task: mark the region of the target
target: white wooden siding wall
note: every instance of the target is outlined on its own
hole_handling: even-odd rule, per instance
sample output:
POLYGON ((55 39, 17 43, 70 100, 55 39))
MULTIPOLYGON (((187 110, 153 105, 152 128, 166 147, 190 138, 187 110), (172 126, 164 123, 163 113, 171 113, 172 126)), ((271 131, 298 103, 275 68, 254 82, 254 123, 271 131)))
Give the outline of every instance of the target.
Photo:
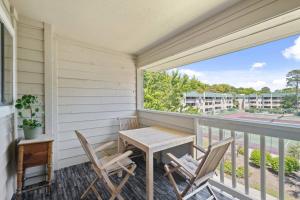
POLYGON ((13 127, 13 119, 12 115, 7 115, 9 116, 1 117, 0 120, 0 139, 1 143, 0 148, 0 181, 0 200, 2 200, 11 199, 12 195, 13 194, 15 189, 14 185, 15 171, 14 155, 14 148, 16 148, 12 145, 14 140, 13 127))
MULTIPOLYGON (((44 30, 43 28, 44 26, 42 22, 37 21, 21 16, 18 22, 17 37, 18 45, 18 49, 17 56, 18 56, 17 63, 17 92, 18 98, 25 94, 30 94, 38 96, 40 100, 41 106, 41 110, 44 110, 44 30)), ((40 116, 41 121, 44 122, 44 117, 40 116)), ((23 130, 19 129, 20 136, 23 130)))
MULTIPOLYGON (((10 199, 15 191, 15 177, 16 173, 15 164, 15 148, 14 144, 15 139, 14 128, 14 122, 13 109, 9 106, 0 106, 0 142, 1 140, 0 149, 0 200, 10 199)), ((1 0, 0 2, 1 12, 5 11, 6 18, 10 19, 10 4, 8 0, 1 0)), ((12 83, 11 79, 6 80, 10 83, 12 83)), ((4 19, 2 21, 6 22, 4 19)))
MULTIPOLYGON (((141 126, 153 126, 157 125, 162 126, 169 128, 176 129, 182 131, 193 133, 195 133, 194 126, 194 120, 192 117, 178 116, 170 114, 165 114, 161 112, 157 111, 138 111, 139 124, 140 122, 141 126)), ((166 155, 166 153, 170 152, 177 156, 181 156, 185 154, 190 151, 189 145, 180 145, 182 146, 175 147, 162 152, 162 156, 161 158, 164 163, 168 162, 169 160, 166 155)))
POLYGON ((66 167, 72 165, 85 162, 87 159, 80 144, 75 135, 74 130, 80 130, 87 138, 91 143, 97 145, 107 141, 116 140, 119 128, 117 118, 124 116, 130 116, 135 114, 136 104, 136 85, 135 87, 136 78, 134 61, 130 56, 99 49, 73 41, 58 37, 57 40, 57 63, 58 85, 58 134, 57 138, 58 142, 57 149, 58 147, 58 168, 66 167))

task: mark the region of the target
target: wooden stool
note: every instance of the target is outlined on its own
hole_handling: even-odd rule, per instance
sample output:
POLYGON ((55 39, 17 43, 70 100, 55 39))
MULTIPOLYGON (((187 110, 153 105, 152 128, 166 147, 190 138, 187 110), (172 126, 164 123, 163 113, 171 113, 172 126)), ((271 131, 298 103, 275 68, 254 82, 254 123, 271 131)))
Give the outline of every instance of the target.
MULTIPOLYGON (((46 180, 46 184, 36 187, 32 188, 28 190, 27 191, 36 189, 42 187, 48 186, 48 190, 50 191, 51 180, 52 162, 52 149, 53 139, 44 137, 42 138, 35 139, 29 140, 21 140, 18 144, 18 157, 17 180, 17 195, 19 198, 24 190, 25 173, 25 169, 28 168, 42 165, 46 165, 47 167, 47 172, 45 175, 47 176, 46 180)), ((34 177, 29 177, 26 179, 32 178, 34 177)))

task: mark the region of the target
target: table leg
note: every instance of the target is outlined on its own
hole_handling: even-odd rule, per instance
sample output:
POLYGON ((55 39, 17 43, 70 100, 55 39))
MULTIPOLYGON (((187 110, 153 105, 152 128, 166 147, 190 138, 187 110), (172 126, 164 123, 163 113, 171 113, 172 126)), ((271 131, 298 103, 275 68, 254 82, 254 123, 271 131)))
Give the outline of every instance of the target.
POLYGON ((18 158, 18 162, 17 179, 17 193, 18 197, 20 197, 22 192, 23 186, 23 175, 24 177, 23 162, 24 146, 19 146, 18 158))
POLYGON ((52 171, 52 143, 51 141, 48 145, 48 155, 47 170, 48 172, 47 173, 48 189, 48 193, 52 192, 51 191, 51 187, 52 171))
POLYGON ((150 151, 146 152, 146 186, 147 200, 153 200, 153 195, 154 197, 153 190, 153 172, 153 152, 148 152, 150 151))

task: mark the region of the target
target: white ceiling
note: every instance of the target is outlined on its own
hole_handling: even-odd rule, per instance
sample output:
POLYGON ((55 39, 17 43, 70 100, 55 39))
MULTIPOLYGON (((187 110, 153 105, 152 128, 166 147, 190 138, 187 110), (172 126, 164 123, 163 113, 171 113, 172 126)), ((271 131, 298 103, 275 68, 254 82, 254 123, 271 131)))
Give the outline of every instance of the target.
POLYGON ((74 39, 110 49, 132 54, 137 54, 165 40, 229 7, 238 2, 240 0, 12 0, 19 14, 35 19, 44 21, 53 25, 56 33, 74 39))

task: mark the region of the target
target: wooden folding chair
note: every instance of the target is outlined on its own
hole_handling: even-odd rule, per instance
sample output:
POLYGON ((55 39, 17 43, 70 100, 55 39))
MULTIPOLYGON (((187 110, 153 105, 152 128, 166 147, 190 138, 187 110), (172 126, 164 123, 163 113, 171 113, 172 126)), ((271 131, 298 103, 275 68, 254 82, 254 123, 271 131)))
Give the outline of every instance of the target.
POLYGON ((94 149, 87 141, 83 135, 77 131, 75 131, 76 134, 85 152, 86 153, 97 176, 90 185, 85 191, 81 197, 81 199, 85 198, 89 191, 92 190, 96 195, 98 200, 103 200, 95 187, 96 181, 101 180, 111 195, 110 200, 117 198, 120 200, 124 200, 120 193, 122 188, 129 179, 130 175, 134 175, 134 171, 136 167, 136 165, 129 157, 132 153, 130 150, 122 154, 117 154, 110 156, 105 156, 99 160, 95 152, 103 151, 105 149, 113 146, 115 142, 109 142, 102 145, 94 149), (127 173, 117 186, 111 179, 111 176, 118 173, 124 171, 127 173))
MULTIPOLYGON (((127 116, 129 117, 119 118, 118 117, 119 121, 120 131, 125 130, 137 129, 140 128, 138 121, 138 118, 135 116, 127 116)), ((133 154, 129 157, 132 158, 143 156, 145 157, 143 151, 142 151, 133 145, 131 144, 129 144, 125 141, 123 141, 124 149, 125 151, 129 151, 129 150, 133 152, 133 154)))
POLYGON ((189 198, 205 188, 207 188, 211 196, 207 199, 217 199, 214 193, 209 184, 209 179, 213 177, 215 171, 226 152, 233 140, 232 138, 229 138, 215 144, 209 146, 207 152, 202 148, 195 145, 193 146, 197 149, 205 154, 197 160, 194 160, 190 155, 186 155, 180 158, 176 157, 170 153, 166 154, 170 157, 171 161, 170 163, 164 166, 166 173, 168 176, 169 180, 174 188, 176 195, 179 200, 184 200, 189 198), (188 184, 181 192, 178 187, 172 174, 174 172, 176 172, 185 178, 188 184))

